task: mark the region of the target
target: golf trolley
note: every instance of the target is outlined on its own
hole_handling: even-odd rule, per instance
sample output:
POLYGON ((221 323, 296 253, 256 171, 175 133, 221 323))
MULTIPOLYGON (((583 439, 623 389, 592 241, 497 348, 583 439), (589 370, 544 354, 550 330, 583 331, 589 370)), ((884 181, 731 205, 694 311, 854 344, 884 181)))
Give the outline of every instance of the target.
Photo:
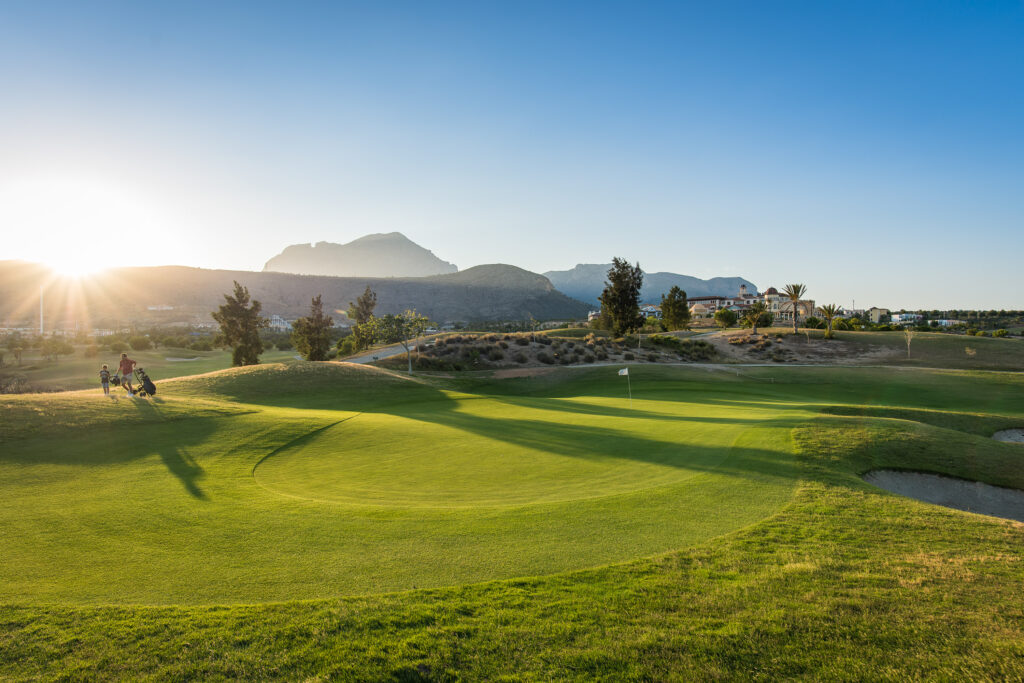
MULTIPOLYGON (((137 383, 135 390, 135 396, 141 397, 152 396, 156 394, 156 387, 149 377, 141 367, 134 369, 134 373, 137 383)), ((127 385, 124 383, 119 375, 115 375, 110 379, 110 384, 114 386, 122 386, 128 391, 127 385)))

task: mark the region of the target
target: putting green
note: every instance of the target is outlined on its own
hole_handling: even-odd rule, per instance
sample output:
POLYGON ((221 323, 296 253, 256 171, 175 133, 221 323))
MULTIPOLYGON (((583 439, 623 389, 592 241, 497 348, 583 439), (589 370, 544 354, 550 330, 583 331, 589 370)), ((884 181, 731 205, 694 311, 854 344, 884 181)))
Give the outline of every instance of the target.
POLYGON ((705 444, 730 444, 746 427, 729 422, 730 410, 705 410, 704 418, 718 417, 720 422, 696 423, 683 418, 683 405, 636 401, 636 414, 650 417, 618 417, 611 429, 601 410, 622 402, 605 399, 586 403, 561 401, 556 406, 514 405, 498 399, 463 400, 459 407, 446 415, 428 404, 405 410, 405 415, 361 414, 299 439, 263 461, 254 472, 257 480, 271 490, 306 499, 366 505, 448 507, 508 506, 597 498, 675 484, 716 467, 731 451, 720 447, 705 448, 705 444), (600 446, 587 439, 588 433, 603 434, 600 446), (546 437, 553 432, 568 435, 556 440, 546 437), (649 435, 638 445, 637 435, 649 435))
MULTIPOLYGON (((372 369, 340 365, 293 364, 219 373, 166 383, 160 402, 105 402, 92 392, 47 397, 54 414, 89 415, 81 423, 6 442, 0 460, 0 519, 4 519, 5 561, 0 566, 0 602, 191 604, 268 601, 369 593, 548 573, 623 561, 703 542, 770 516, 789 500, 798 479, 789 435, 795 423, 810 412, 790 403, 736 401, 732 382, 694 383, 694 372, 659 368, 637 373, 638 394, 630 407, 612 370, 601 368, 559 373, 553 378, 484 382, 463 379, 412 382, 372 369)), ((39 407, 26 397, 26 416, 39 407)))

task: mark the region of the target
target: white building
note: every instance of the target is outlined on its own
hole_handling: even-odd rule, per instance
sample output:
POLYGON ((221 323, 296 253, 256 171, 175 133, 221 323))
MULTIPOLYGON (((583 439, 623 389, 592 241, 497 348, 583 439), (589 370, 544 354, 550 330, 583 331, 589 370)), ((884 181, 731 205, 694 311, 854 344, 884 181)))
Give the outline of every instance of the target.
POLYGON ((913 324, 923 320, 923 316, 919 314, 909 313, 896 313, 891 315, 890 319, 893 324, 900 325, 913 324))
POLYGON ((275 331, 282 332, 290 332, 292 329, 292 324, 285 320, 280 315, 274 314, 269 317, 269 328, 275 331))

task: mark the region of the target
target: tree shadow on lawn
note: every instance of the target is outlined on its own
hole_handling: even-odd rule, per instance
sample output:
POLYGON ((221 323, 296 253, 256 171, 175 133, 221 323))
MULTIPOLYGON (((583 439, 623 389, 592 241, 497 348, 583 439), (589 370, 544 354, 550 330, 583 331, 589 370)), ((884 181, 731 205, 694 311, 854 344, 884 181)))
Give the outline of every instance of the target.
MULTIPOLYGON (((694 415, 674 415, 662 412, 654 412, 636 408, 618 407, 554 398, 524 399, 501 396, 483 396, 479 398, 521 408, 561 413, 576 414, 616 418, 626 418, 674 422, 694 422, 732 424, 746 424, 751 425, 763 423, 765 419, 734 417, 717 417, 694 415)), ((772 405, 750 403, 752 407, 758 406, 764 409, 774 409, 772 405)), ((701 405, 693 402, 665 401, 667 403, 687 403, 693 405, 701 405)), ((635 398, 637 402, 644 401, 650 403, 652 399, 635 398)), ((622 399, 622 403, 628 403, 628 399, 622 399)), ((584 396, 572 398, 589 398, 584 396)))
MULTIPOLYGON (((621 459, 703 472, 718 472, 733 475, 759 478, 766 475, 798 479, 803 473, 792 453, 735 445, 728 443, 695 446, 681 441, 656 439, 637 432, 604 427, 505 417, 490 418, 455 410, 453 401, 449 409, 416 410, 412 405, 403 410, 385 411, 397 416, 452 428, 513 445, 589 461, 621 459)), ((716 418, 705 421, 723 424, 735 424, 737 429, 728 436, 735 436, 755 425, 770 428, 791 429, 801 421, 790 416, 763 420, 716 418)), ((645 418, 625 409, 613 409, 599 414, 617 418, 645 418)), ((685 431, 686 418, 680 418, 680 431, 685 431)), ((663 415, 654 414, 661 419, 666 419, 663 415)))
MULTIPOLYGON (((10 443, 0 451, 0 461, 22 464, 51 464, 88 467, 119 464, 157 455, 169 472, 177 478, 189 494, 200 501, 209 499, 197 483, 205 474, 203 469, 188 452, 187 448, 199 446, 208 441, 220 428, 225 417, 198 417, 185 420, 172 420, 141 424, 130 423, 116 430, 100 430, 86 438, 75 435, 41 436, 16 443, 10 443)), ((134 404, 140 412, 159 415, 159 407, 147 401, 137 400, 134 404)))

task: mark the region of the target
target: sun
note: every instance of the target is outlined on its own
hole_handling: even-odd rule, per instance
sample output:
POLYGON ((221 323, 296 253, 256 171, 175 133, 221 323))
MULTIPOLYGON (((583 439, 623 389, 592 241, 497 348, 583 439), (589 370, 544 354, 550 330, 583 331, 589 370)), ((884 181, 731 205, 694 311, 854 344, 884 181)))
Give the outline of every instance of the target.
POLYGON ((111 266, 95 258, 81 255, 71 256, 63 254, 55 258, 51 258, 41 261, 58 276, 79 279, 87 278, 111 266))
POLYGON ((0 188, 0 223, 18 234, 22 250, 14 257, 40 263, 52 269, 55 275, 82 278, 110 268, 150 264, 155 255, 166 255, 166 240, 161 237, 170 234, 155 203, 147 200, 146 194, 129 183, 106 179, 89 178, 85 175, 51 175, 24 178, 0 188))

